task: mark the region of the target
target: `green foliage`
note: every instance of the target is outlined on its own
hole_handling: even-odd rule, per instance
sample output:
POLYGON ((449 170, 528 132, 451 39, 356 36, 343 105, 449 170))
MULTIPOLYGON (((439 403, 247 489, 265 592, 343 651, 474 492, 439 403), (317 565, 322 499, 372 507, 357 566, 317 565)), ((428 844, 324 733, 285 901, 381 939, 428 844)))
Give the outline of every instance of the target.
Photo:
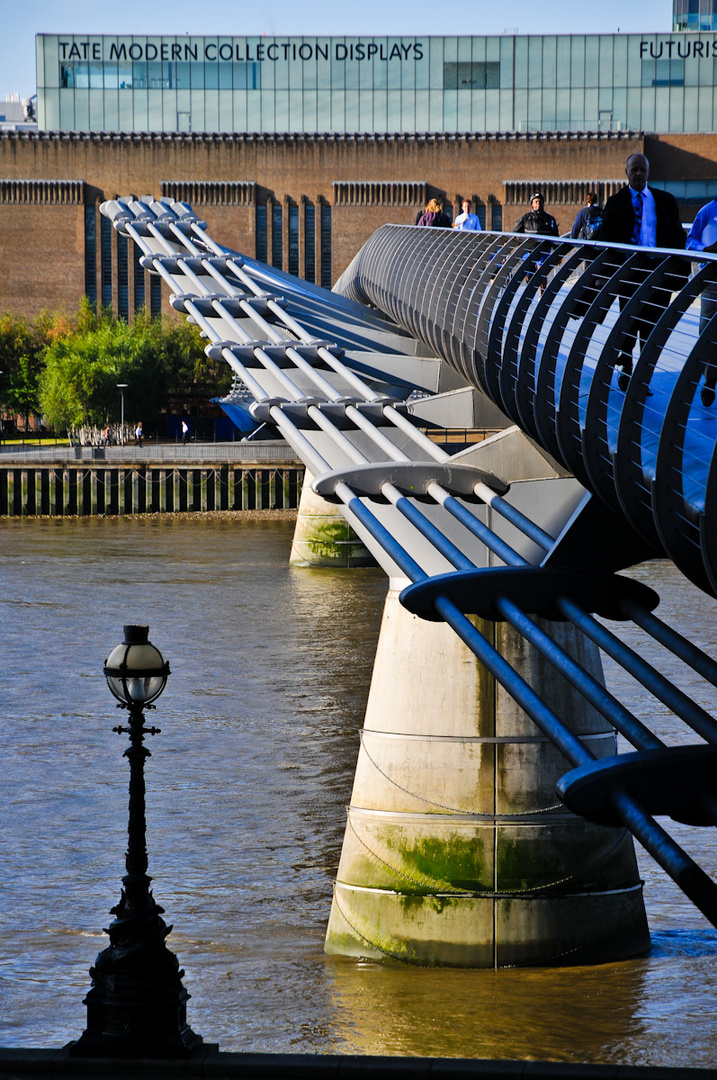
POLYGON ((73 318, 44 311, 34 322, 10 314, 0 315, 0 402, 8 411, 28 417, 32 413, 43 413, 47 425, 58 431, 87 425, 101 427, 120 420, 121 396, 116 384, 125 382, 125 420, 132 425, 141 419, 146 426, 154 424, 173 398, 181 405, 191 399, 216 397, 228 391, 232 376, 227 364, 207 360, 198 328, 182 320, 153 318, 140 312, 131 324, 114 318, 107 310, 96 313, 85 297, 73 318))

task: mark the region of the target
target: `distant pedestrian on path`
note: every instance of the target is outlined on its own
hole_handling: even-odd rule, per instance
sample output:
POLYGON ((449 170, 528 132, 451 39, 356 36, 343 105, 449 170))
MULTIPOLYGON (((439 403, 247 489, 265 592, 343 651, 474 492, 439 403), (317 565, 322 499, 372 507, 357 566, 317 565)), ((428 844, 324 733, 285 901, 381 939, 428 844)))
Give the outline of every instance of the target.
POLYGON ((183 418, 181 422, 182 440, 185 445, 189 440, 190 429, 187 420, 183 418))
POLYGON ((465 199, 461 203, 462 209, 462 213, 457 216, 453 224, 453 228, 456 228, 462 231, 481 231, 480 220, 476 214, 471 212, 471 204, 469 200, 465 199))
POLYGON ((137 424, 135 432, 135 445, 142 446, 142 423, 140 420, 137 424))
MULTIPOLYGON (((544 197, 541 192, 536 191, 531 197, 531 209, 520 218, 513 229, 514 233, 520 233, 531 235, 560 236, 556 219, 544 210, 544 197)), ((539 271, 545 256, 545 255, 526 263, 526 271, 529 277, 539 271)), ((545 283, 543 279, 539 286, 539 296, 543 294, 545 283)))

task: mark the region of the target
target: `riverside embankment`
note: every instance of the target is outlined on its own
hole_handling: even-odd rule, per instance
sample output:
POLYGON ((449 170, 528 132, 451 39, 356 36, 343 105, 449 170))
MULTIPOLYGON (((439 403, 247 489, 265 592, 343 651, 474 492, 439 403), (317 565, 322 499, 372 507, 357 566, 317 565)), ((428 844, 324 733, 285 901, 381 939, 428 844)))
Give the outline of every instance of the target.
POLYGON ((298 508, 305 467, 286 443, 194 443, 187 445, 163 444, 142 446, 0 448, 0 517, 114 516, 159 513, 286 510, 298 508))

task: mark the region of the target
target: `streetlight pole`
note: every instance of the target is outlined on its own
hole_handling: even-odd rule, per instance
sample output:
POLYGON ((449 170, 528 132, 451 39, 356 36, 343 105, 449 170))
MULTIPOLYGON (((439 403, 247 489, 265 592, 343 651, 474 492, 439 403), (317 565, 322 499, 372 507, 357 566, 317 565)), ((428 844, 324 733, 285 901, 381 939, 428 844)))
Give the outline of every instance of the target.
POLYGON ((125 396, 124 391, 129 385, 125 383, 116 384, 121 392, 121 425, 120 442, 123 447, 125 444, 124 432, 125 426, 124 420, 125 416, 125 396))
POLYGON ((110 690, 130 716, 128 726, 119 725, 112 730, 129 735, 129 746, 124 752, 130 764, 128 844, 126 855, 126 869, 120 901, 111 911, 116 917, 107 930, 111 944, 99 954, 90 972, 93 984, 84 1001, 87 1007, 87 1027, 78 1041, 70 1045, 71 1054, 84 1057, 157 1058, 181 1058, 206 1048, 201 1037, 193 1032, 186 1022, 186 1005, 189 995, 181 981, 183 974, 176 955, 167 948, 166 939, 170 931, 161 916, 165 910, 156 903, 150 888, 146 835, 144 761, 150 754, 143 737, 161 733, 157 727, 144 727, 144 713, 163 692, 170 671, 160 652, 148 641, 148 626, 124 626, 124 642, 113 650, 103 668, 110 690))

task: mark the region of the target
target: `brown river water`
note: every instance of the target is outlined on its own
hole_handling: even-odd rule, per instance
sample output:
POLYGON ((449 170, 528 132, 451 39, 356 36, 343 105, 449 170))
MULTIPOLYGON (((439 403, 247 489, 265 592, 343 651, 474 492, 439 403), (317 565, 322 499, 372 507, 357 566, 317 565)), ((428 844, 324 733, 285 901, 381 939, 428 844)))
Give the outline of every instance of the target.
MULTIPOLYGON (((639 855, 653 940, 650 956, 597 967, 485 971, 402 968, 326 957, 322 949, 387 580, 379 570, 334 571, 289 569, 291 522, 208 518, 5 521, 0 523, 1 709, 3 782, 0 786, 0 1046, 60 1047, 83 1031, 89 966, 108 941, 102 932, 119 897, 127 825, 126 737, 111 732, 118 719, 101 668, 127 622, 146 622, 173 671, 152 721, 163 730, 152 740, 147 772, 148 843, 155 895, 175 929, 168 940, 186 971, 191 1026, 223 1050, 482 1057, 708 1067, 717 1059, 717 934, 647 856, 639 855)), ((686 583, 669 563, 652 563, 632 572, 661 591, 660 613, 717 656, 717 605, 686 583)), ((690 741, 623 673, 606 663, 607 682, 670 741, 690 741)), ((716 830, 700 829, 679 833, 691 853, 713 877, 717 867, 716 830)), ((694 677, 682 685, 714 712, 717 694, 694 677)), ((632 639, 648 657, 651 649, 633 632, 632 639)))

